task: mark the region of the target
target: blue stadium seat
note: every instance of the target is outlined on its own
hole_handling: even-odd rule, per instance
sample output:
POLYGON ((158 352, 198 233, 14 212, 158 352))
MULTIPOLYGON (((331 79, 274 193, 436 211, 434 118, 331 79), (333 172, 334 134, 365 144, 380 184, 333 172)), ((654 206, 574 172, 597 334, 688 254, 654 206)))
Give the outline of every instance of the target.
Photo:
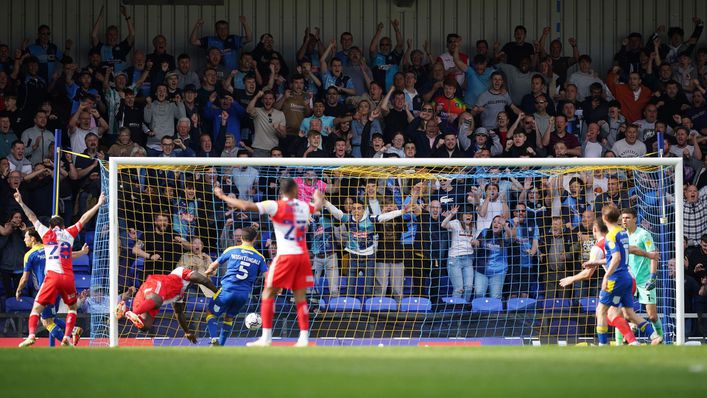
POLYGON ((463 298, 459 297, 444 297, 441 299, 443 303, 451 305, 467 305, 470 303, 463 298))
POLYGON ((473 311, 483 313, 494 313, 503 311, 503 304, 501 299, 486 297, 484 298, 477 298, 472 300, 472 307, 473 311))
POLYGON ((393 299, 388 297, 371 297, 373 298, 366 299, 364 303, 364 310, 369 311, 397 311, 398 306, 397 302, 393 299))
POLYGON ((582 312, 587 313, 593 313, 596 311, 596 307, 598 302, 598 298, 589 297, 585 297, 580 299, 579 300, 580 307, 582 312))
POLYGON ((408 277, 404 277, 403 292, 404 295, 408 295, 412 293, 412 278, 408 277))
POLYGON ((328 279, 325 277, 320 277, 315 288, 316 288, 319 295, 328 295, 330 291, 328 279))
POLYGON ((331 311, 360 311, 362 307, 361 305, 361 301, 356 298, 352 297, 339 297, 337 298, 333 298, 329 303, 327 308, 331 311))
POLYGON ((91 285, 91 275, 88 273, 79 272, 75 272, 74 277, 75 275, 75 285, 77 292, 81 293, 80 292, 86 289, 89 289, 91 285))
POLYGON ((470 303, 463 298, 451 297, 441 297, 442 304, 438 305, 437 310, 440 312, 450 314, 459 314, 464 312, 470 310, 470 303))
POLYGON ((576 336, 578 332, 578 325, 576 320, 568 319, 564 318, 562 319, 552 319, 549 327, 548 334, 552 336, 556 336, 561 339, 564 338, 576 336))
POLYGON ((185 311, 188 312, 201 313, 205 311, 207 307, 208 303, 208 299, 205 297, 188 297, 185 304, 185 311))
POLYGON ((543 302, 543 308, 545 312, 550 312, 561 313, 570 312, 571 308, 571 299, 545 299, 543 302))
POLYGON ((23 296, 22 295, 18 301, 15 297, 10 297, 5 300, 5 312, 30 312, 32 308, 34 301, 32 297, 23 296))
POLYGON ((507 302, 506 307, 508 312, 515 311, 526 311, 535 309, 536 305, 536 300, 531 298, 510 298, 507 302))
POLYGON ((342 295, 349 294, 348 290, 347 292, 348 277, 344 276, 342 276, 339 278, 340 294, 342 295))
POLYGON ((72 260, 72 264, 74 272, 85 273, 90 273, 91 271, 90 260, 89 255, 83 255, 79 257, 72 260))
POLYGON ((432 305, 430 300, 426 298, 422 297, 406 297, 401 300, 400 305, 400 311, 407 312, 430 312, 432 309, 432 305))

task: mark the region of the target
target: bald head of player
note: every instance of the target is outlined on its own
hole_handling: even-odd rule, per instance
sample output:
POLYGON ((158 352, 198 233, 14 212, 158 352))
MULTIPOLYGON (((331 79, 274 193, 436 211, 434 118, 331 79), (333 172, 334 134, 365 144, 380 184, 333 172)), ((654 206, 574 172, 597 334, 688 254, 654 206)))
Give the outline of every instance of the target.
POLYGON ((297 198, 298 194, 298 186, 294 179, 290 178, 283 178, 280 182, 280 189, 281 195, 285 196, 286 198, 291 199, 297 198))

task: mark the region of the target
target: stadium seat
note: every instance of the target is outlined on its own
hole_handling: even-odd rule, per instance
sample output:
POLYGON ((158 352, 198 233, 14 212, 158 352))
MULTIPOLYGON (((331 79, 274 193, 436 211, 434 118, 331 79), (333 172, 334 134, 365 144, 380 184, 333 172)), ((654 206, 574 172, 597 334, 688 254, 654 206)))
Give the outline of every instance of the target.
POLYGON ((89 255, 83 255, 79 257, 72 260, 72 263, 74 272, 87 273, 91 272, 90 260, 89 255))
POLYGON ((430 312, 432 309, 432 305, 430 300, 426 298, 422 297, 406 297, 401 300, 400 305, 400 311, 407 312, 430 312))
POLYGON ((412 278, 408 277, 404 277, 403 284, 403 293, 404 295, 408 295, 412 293, 412 278))
POLYGON ((506 307, 508 312, 515 311, 526 311, 535 309, 536 305, 536 300, 531 298, 510 298, 507 302, 506 307))
POLYGON ((328 295, 330 290, 329 287, 328 279, 325 277, 320 277, 316 286, 315 287, 318 294, 318 295, 323 296, 328 295))
POLYGON ((348 277, 344 276, 341 276, 339 279, 339 284, 340 288, 339 290, 341 295, 344 295, 350 293, 347 291, 348 281, 348 277))
POLYGON ((440 312, 450 314, 459 314, 470 310, 470 303, 463 298, 453 297, 442 297, 441 300, 442 304, 437 306, 437 311, 440 312))
POLYGON ((88 273, 79 272, 75 272, 74 277, 75 275, 75 285, 76 289, 79 294, 82 290, 89 289, 91 286, 91 275, 88 273))
POLYGON ((552 312, 559 313, 570 312, 571 308, 571 299, 545 299, 543 303, 543 308, 545 312, 552 312))
POLYGON ((10 297, 5 300, 5 312, 30 312, 32 308, 34 301, 32 297, 23 296, 22 295, 18 301, 15 297, 10 297))
POLYGON ((360 311, 362 307, 360 302, 357 298, 351 297, 340 297, 334 298, 329 302, 327 309, 331 311, 360 311))
POLYGON ((596 310, 597 302, 598 302, 597 298, 584 297, 584 298, 579 299, 579 301, 580 307, 582 312, 587 313, 594 313, 596 310))
POLYGON ((185 311, 190 312, 200 313, 205 311, 207 307, 208 303, 208 299, 205 297, 190 297, 186 300, 185 311))
POLYGON ((578 332, 578 325, 576 320, 568 319, 552 319, 548 331, 549 335, 554 336, 558 336, 558 338, 576 336, 578 332))
POLYGON ((373 298, 366 299, 364 303, 364 311, 397 311, 398 306, 397 302, 393 299, 388 297, 371 297, 373 298))
POLYGON ((470 303, 463 298, 459 297, 444 297, 441 299, 443 303, 451 305, 466 305, 470 303))
POLYGON ((503 311, 503 304, 501 299, 487 297, 485 298, 477 298, 472 300, 472 307, 473 311, 483 313, 494 313, 503 311))

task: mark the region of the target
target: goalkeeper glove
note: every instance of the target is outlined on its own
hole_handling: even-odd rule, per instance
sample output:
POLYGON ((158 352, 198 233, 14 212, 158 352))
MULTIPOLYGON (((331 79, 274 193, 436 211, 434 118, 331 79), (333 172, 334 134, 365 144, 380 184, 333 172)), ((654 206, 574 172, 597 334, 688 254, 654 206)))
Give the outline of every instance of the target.
POLYGON ((657 278, 655 273, 651 273, 649 281, 646 283, 645 288, 645 289, 650 290, 654 290, 656 287, 657 278))

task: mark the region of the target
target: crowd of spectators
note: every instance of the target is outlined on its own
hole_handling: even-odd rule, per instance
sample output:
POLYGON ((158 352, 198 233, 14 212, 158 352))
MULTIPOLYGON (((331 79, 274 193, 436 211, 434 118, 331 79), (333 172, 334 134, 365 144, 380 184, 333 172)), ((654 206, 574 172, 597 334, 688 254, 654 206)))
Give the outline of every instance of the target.
MULTIPOLYGON (((15 47, 0 43, 0 272, 6 296, 22 268, 22 219, 11 193, 18 188, 38 216, 49 216, 53 168, 60 168, 59 211, 68 222, 84 211, 100 192, 100 162, 112 156, 197 157, 469 158, 476 157, 633 157, 650 156, 683 157, 686 187, 684 220, 688 258, 686 271, 691 299, 703 297, 707 280, 701 257, 707 253, 707 175, 702 152, 707 150, 707 46, 698 45, 705 24, 697 16, 688 38, 682 28, 660 26, 647 37, 635 31, 623 39, 610 70, 594 70, 591 55, 581 51, 576 38, 556 39, 546 27, 534 41, 523 26, 514 27, 513 40, 503 45, 494 39, 475 38, 472 46, 456 33, 447 34, 445 52, 434 55, 428 41, 418 50, 404 34, 397 19, 390 22, 393 37, 386 36, 386 24, 378 24, 367 47, 349 32, 326 38, 319 28, 306 28, 295 59, 284 59, 272 34, 258 31, 257 42, 246 17, 238 18, 238 36, 229 21, 216 21, 212 32, 205 31, 203 19, 195 22, 189 42, 203 49, 204 60, 192 60, 188 54, 170 55, 164 35, 154 36, 151 52, 135 40, 135 27, 125 8, 120 8, 127 34, 121 38, 119 25, 105 27, 103 9, 94 21, 87 65, 78 65, 72 56, 80 57, 70 39, 63 45, 52 42, 50 26, 39 26, 35 42, 15 47), (67 150, 58 165, 52 162, 56 144, 67 150), (61 142, 54 142, 54 129, 62 129, 61 142)), ((522 295, 564 295, 555 280, 575 268, 591 236, 591 221, 607 202, 624 208, 636 204, 628 195, 634 181, 623 173, 600 172, 556 180, 499 178, 475 181, 446 180, 416 188, 400 179, 379 180, 357 179, 346 188, 340 180, 323 181, 324 175, 300 175, 302 192, 310 194, 317 183, 335 198, 316 224, 313 253, 318 274, 326 273, 336 295, 342 258, 329 258, 347 249, 350 276, 371 262, 383 264, 370 277, 365 291, 401 297, 401 275, 419 278, 418 290, 427 278, 448 274, 459 297, 508 295, 509 289, 522 295), (536 264, 551 271, 544 288, 532 287, 528 279, 504 281, 507 268, 471 273, 466 265, 472 252, 488 252, 523 250, 522 261, 511 261, 507 266, 534 270, 536 264), (379 222, 374 249, 362 243, 379 222), (438 247, 439 255, 425 255, 422 241, 438 247), (529 212, 548 211, 541 218, 525 218, 529 212), (317 236, 339 236, 336 240, 318 242, 317 236), (407 269, 429 270, 412 276, 407 269)), ((201 269, 215 249, 238 242, 239 225, 262 220, 224 207, 205 195, 217 183, 239 198, 254 200, 276 197, 277 179, 291 169, 242 167, 235 165, 227 170, 211 169, 187 178, 162 169, 122 176, 130 186, 121 199, 132 225, 122 225, 125 257, 138 256, 169 268, 178 263, 201 269), (161 242, 158 254, 148 242, 161 242)))

